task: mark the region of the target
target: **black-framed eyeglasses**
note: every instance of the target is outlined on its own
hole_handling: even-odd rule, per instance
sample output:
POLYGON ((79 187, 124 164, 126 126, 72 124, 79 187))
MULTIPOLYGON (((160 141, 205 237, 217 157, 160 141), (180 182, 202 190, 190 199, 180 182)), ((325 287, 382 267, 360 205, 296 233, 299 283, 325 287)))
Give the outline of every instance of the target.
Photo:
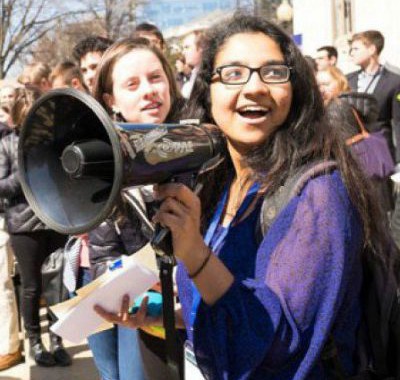
POLYGON ((216 68, 212 75, 218 75, 221 83, 229 85, 242 85, 248 82, 253 72, 257 72, 260 78, 264 83, 271 84, 277 84, 284 83, 289 81, 292 68, 286 65, 280 64, 269 64, 257 68, 253 68, 243 65, 226 65, 216 68))

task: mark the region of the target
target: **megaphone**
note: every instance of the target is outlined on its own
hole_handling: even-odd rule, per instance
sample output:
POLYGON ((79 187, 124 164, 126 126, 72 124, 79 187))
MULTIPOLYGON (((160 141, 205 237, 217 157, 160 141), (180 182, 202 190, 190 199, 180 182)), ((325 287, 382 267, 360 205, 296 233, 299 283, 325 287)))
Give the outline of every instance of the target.
POLYGON ((31 108, 21 129, 19 144, 18 160, 22 190, 28 202, 37 216, 52 229, 65 234, 77 234, 89 231, 98 225, 110 214, 123 188, 129 186, 139 186, 164 182, 179 174, 197 172, 205 163, 213 160, 221 154, 224 144, 220 133, 216 127, 210 125, 144 124, 115 123, 100 104, 93 97, 73 89, 51 90, 39 99, 31 108))

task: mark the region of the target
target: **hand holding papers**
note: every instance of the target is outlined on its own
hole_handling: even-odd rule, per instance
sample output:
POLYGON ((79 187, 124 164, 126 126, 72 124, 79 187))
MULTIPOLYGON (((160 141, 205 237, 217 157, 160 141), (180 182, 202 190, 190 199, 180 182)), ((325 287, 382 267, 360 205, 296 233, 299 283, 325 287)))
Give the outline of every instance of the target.
POLYGON ((83 288, 79 289, 77 297, 63 303, 56 305, 51 308, 59 319, 51 328, 52 331, 63 338, 75 343, 79 343, 88 336, 102 328, 107 327, 107 323, 94 311, 93 307, 97 304, 108 310, 116 313, 118 312, 124 295, 128 294, 132 302, 139 296, 150 288, 159 281, 157 272, 152 270, 137 259, 135 255, 128 257, 123 257, 121 262, 122 266, 114 265, 115 269, 107 272, 94 281, 83 288))

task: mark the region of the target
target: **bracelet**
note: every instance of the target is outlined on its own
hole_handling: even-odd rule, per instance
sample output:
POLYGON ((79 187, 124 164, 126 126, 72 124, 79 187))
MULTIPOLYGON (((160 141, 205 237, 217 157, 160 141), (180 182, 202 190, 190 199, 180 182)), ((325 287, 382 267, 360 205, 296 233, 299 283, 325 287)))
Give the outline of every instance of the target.
POLYGON ((193 279, 199 275, 203 270, 207 264, 211 257, 212 253, 211 249, 208 248, 208 254, 204 260, 199 268, 192 274, 188 274, 188 277, 191 279, 193 279))

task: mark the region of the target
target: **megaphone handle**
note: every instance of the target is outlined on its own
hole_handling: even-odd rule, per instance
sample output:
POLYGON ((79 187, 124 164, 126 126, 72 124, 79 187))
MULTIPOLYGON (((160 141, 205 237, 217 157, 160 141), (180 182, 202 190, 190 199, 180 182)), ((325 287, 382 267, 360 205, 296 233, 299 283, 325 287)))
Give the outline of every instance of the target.
POLYGON ((156 245, 160 245, 162 241, 166 238, 167 234, 171 232, 170 231, 169 228, 165 227, 160 227, 162 226, 158 224, 156 225, 155 234, 152 240, 152 244, 156 245))
MULTIPOLYGON (((164 251, 164 254, 171 255, 173 254, 172 241, 172 237, 169 228, 165 227, 161 227, 161 224, 156 224, 155 231, 154 235, 151 241, 151 244, 156 251, 160 254, 164 251), (166 242, 165 241, 168 236, 170 241, 166 242)), ((203 183, 198 182, 195 187, 194 192, 197 196, 203 188, 203 183)))
POLYGON ((155 251, 159 256, 172 256, 173 254, 172 237, 169 228, 165 227, 161 227, 160 223, 155 225, 155 232, 151 241, 151 245, 155 251))

